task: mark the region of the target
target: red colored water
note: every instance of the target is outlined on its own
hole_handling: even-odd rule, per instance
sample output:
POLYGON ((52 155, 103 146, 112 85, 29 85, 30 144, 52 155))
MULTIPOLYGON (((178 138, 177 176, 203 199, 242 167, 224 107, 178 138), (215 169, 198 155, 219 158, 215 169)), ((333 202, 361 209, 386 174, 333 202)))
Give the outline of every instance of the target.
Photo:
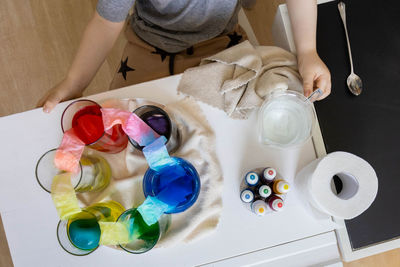
POLYGON ((95 142, 101 138, 104 133, 104 127, 103 123, 101 110, 99 106, 95 105, 90 105, 92 106, 87 106, 79 110, 74 116, 72 120, 72 127, 76 135, 87 145, 91 144, 95 142))
POLYGON ((102 117, 101 107, 94 105, 90 105, 92 106, 87 106, 79 110, 74 116, 72 120, 72 127, 76 135, 87 145, 93 144, 90 147, 99 151, 110 153, 117 153, 121 151, 126 148, 128 142, 128 138, 123 130, 121 125, 116 125, 106 132, 104 132, 104 127, 102 117))

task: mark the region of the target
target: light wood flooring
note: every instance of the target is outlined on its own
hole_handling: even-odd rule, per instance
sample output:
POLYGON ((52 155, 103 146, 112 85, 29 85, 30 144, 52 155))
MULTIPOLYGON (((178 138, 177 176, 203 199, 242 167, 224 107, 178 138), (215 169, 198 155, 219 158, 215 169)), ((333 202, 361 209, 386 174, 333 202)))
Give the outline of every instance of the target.
MULTIPOLYGON (((62 79, 67 72, 79 43, 80 37, 86 25, 92 14, 97 0, 0 0, 0 116, 3 116, 32 109, 44 93, 62 79)), ((246 14, 260 43, 264 45, 272 45, 272 40, 270 30, 278 4, 285 2, 282 0, 258 0, 255 7, 251 10, 247 10, 246 14)), ((85 92, 86 96, 107 90, 112 77, 118 66, 124 45, 126 41, 122 35, 93 81, 85 92)), ((349 263, 345 263, 345 267, 400 266, 400 248, 388 252, 349 263)), ((0 217, 0 267, 13 267, 2 223, 0 217)))

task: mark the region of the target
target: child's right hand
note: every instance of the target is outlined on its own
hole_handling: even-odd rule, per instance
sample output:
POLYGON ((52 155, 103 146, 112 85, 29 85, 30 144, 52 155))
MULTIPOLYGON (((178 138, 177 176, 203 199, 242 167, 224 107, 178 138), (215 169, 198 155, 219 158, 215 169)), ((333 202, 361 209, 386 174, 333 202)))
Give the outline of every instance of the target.
POLYGON ((38 102, 36 107, 43 107, 43 112, 50 113, 59 102, 72 99, 82 97, 82 90, 75 85, 69 79, 65 79, 48 91, 38 102))

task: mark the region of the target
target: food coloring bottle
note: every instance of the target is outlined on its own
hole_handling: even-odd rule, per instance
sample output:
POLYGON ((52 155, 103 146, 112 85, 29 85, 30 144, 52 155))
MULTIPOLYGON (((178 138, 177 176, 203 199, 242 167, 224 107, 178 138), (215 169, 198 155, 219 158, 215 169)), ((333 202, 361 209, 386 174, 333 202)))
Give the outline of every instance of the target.
POLYGON ((261 197, 265 199, 269 197, 272 193, 272 192, 271 188, 267 185, 261 185, 258 189, 258 193, 261 197))
POLYGON ((252 211, 259 216, 263 216, 265 215, 268 208, 266 202, 262 200, 256 200, 256 201, 252 203, 251 208, 252 211))
POLYGON ((275 179, 276 175, 277 174, 275 169, 270 167, 268 167, 263 170, 263 174, 262 179, 264 183, 268 184, 270 183, 275 179))
POLYGON ((290 191, 290 187, 289 183, 283 180, 275 180, 273 183, 272 188, 274 193, 279 194, 285 194, 290 191))
POLYGON ((281 197, 277 196, 278 195, 274 195, 268 199, 268 206, 274 211, 280 211, 282 210, 284 206, 284 202, 281 197))
POLYGON ((245 177, 245 183, 250 186, 256 186, 259 182, 260 178, 259 180, 259 175, 255 172, 253 171, 251 171, 247 173, 245 177))
POLYGON ((251 203, 254 199, 255 197, 253 191, 248 188, 247 188, 242 191, 240 196, 242 201, 246 203, 251 203))

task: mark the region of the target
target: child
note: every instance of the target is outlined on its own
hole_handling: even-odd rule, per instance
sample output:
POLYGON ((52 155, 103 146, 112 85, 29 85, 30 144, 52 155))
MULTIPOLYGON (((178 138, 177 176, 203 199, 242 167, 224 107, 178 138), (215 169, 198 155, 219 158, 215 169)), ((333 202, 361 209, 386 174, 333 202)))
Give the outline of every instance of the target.
MULTIPOLYGON (((237 24, 237 15, 241 3, 246 6, 255 0, 115 0, 99 0, 95 13, 85 30, 77 53, 65 79, 53 88, 38 102, 38 106, 43 106, 44 112, 49 112, 61 101, 79 97, 91 81, 111 49, 124 26, 130 8, 134 5, 134 12, 126 30, 128 42, 121 61, 121 65, 112 82, 111 88, 116 88, 181 72, 200 63, 200 59, 212 55, 245 39, 245 34, 237 24)), ((303 79, 304 92, 307 97, 316 88, 321 88, 324 93, 319 99, 325 98, 330 92, 331 83, 329 71, 316 52, 316 21, 317 13, 316 0, 287 0, 288 9, 292 24, 300 73, 303 79)))

